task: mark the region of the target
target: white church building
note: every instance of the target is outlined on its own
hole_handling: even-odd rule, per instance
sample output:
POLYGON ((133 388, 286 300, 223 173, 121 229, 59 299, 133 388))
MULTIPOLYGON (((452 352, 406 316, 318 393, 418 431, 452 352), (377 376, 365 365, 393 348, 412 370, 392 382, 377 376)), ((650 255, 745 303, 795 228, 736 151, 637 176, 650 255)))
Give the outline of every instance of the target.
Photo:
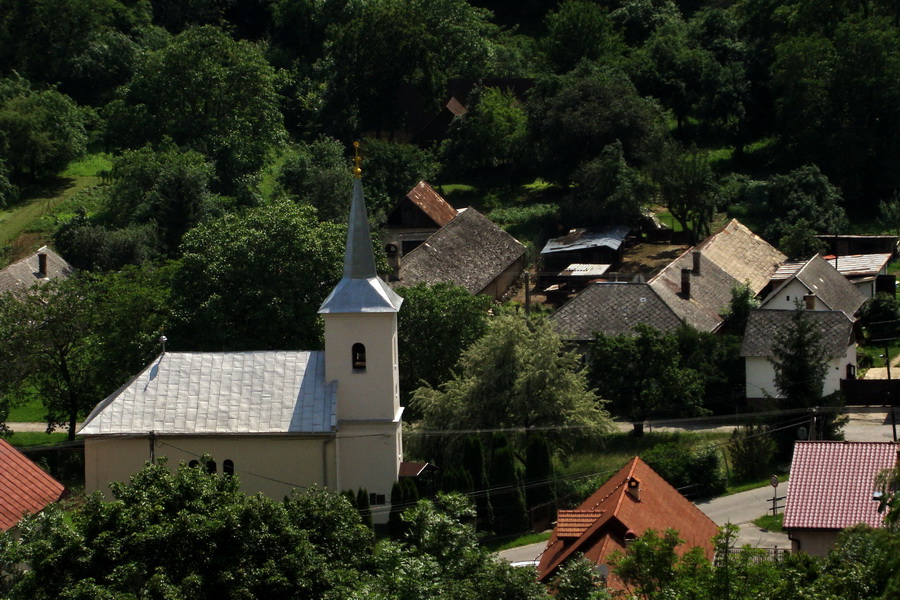
POLYGON ((376 523, 387 521, 390 487, 397 480, 402 456, 401 413, 399 401, 397 314, 403 300, 378 277, 360 179, 357 167, 348 230, 343 277, 318 310, 325 323, 325 351, 292 351, 163 353, 134 378, 95 407, 78 433, 85 438, 85 488, 88 493, 98 490, 108 492, 110 482, 125 481, 147 462, 166 456, 169 466, 196 461, 206 453, 215 459, 205 467, 222 475, 237 474, 244 491, 281 499, 295 490, 315 485, 337 491, 364 488, 369 492, 376 523))

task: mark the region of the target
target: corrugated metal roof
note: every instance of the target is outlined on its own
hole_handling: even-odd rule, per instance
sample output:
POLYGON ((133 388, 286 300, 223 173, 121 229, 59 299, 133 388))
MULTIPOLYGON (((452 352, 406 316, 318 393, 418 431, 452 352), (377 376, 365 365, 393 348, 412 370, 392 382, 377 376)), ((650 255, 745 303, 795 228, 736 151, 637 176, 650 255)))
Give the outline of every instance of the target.
MULTIPOLYGON (((847 277, 860 276, 871 276, 879 274, 885 267, 891 258, 891 254, 884 253, 880 254, 869 254, 841 255, 836 257, 832 255, 822 256, 824 260, 837 269, 838 272, 847 277)), ((805 265, 807 261, 789 261, 782 264, 771 278, 775 280, 780 280, 792 277, 805 265)))
POLYGON ((830 264, 817 254, 807 262, 791 277, 781 283, 762 303, 763 308, 772 299, 776 298, 782 289, 788 286, 794 280, 798 281, 820 300, 830 309, 843 311, 849 316, 853 316, 866 300, 865 296, 830 264))
POLYGON ((879 502, 871 498, 875 489, 875 478, 881 471, 894 467, 897 460, 898 445, 891 442, 834 442, 828 441, 802 442, 795 443, 785 508, 783 525, 785 529, 842 529, 861 523, 880 528, 883 524, 883 515, 878 513, 879 502))
POLYGON ((0 440, 0 530, 5 531, 15 526, 26 513, 37 513, 51 503, 60 499, 65 492, 65 487, 4 440, 0 440))
POLYGON ((608 271, 611 266, 610 264, 596 264, 572 263, 558 274, 564 276, 597 277, 601 277, 608 271))
POLYGON ((617 251, 624 241, 630 230, 629 226, 619 225, 602 230, 582 229, 573 229, 567 235, 549 240, 540 253, 545 254, 600 247, 606 247, 617 251))
POLYGON ((420 181, 415 187, 410 190, 406 197, 411 201, 431 219, 433 220, 438 227, 442 227, 449 223, 457 214, 457 210, 452 206, 425 181, 420 181))
POLYGON ((165 353, 129 382, 100 403, 88 417, 79 433, 86 435, 145 434, 151 431, 160 434, 254 434, 277 433, 324 433, 333 431, 336 426, 336 382, 325 383, 325 358, 322 352, 268 351, 264 352, 198 353, 165 353))

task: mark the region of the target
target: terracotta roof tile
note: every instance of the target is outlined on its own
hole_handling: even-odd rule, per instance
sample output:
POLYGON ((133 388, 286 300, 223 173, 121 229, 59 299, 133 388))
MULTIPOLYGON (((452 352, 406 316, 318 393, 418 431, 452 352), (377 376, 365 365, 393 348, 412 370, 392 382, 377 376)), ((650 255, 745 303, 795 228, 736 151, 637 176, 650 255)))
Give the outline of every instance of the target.
POLYGON ((579 537, 599 518, 603 515, 603 510, 562 510, 558 511, 556 531, 558 537, 563 538, 575 538, 579 537))
POLYGON ((843 442, 817 441, 796 443, 790 473, 790 480, 786 500, 783 525, 785 529, 819 529, 836 530, 862 523, 879 528, 883 523, 883 515, 878 513, 879 503, 872 499, 877 473, 895 466, 900 445, 890 442, 843 442))
POLYGON ((15 526, 26 513, 37 513, 51 503, 58 500, 65 493, 65 487, 4 440, 0 440, 0 530, 5 531, 15 526))

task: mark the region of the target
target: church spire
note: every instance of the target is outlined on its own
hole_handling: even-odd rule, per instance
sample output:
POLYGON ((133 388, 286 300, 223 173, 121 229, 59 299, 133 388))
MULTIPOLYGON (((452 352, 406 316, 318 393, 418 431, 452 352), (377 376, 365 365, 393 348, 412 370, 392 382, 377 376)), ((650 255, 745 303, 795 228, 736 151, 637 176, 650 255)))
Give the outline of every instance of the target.
POLYGON ((377 276, 374 253, 362 188, 359 149, 359 142, 353 142, 356 152, 354 172, 354 183, 344 261, 343 276, 341 280, 319 309, 319 313, 392 312, 398 311, 403 299, 377 276))

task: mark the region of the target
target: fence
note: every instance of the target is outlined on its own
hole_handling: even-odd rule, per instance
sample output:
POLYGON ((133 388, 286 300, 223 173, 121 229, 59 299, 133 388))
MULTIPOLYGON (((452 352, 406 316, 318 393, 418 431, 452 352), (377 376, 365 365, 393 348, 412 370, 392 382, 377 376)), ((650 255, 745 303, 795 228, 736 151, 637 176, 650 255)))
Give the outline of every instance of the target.
POLYGON ((782 561, 790 554, 790 550, 775 548, 729 548, 725 556, 722 552, 716 554, 715 561, 715 567, 723 567, 733 557, 738 557, 753 564, 759 564, 765 562, 770 562, 777 563, 782 561))

